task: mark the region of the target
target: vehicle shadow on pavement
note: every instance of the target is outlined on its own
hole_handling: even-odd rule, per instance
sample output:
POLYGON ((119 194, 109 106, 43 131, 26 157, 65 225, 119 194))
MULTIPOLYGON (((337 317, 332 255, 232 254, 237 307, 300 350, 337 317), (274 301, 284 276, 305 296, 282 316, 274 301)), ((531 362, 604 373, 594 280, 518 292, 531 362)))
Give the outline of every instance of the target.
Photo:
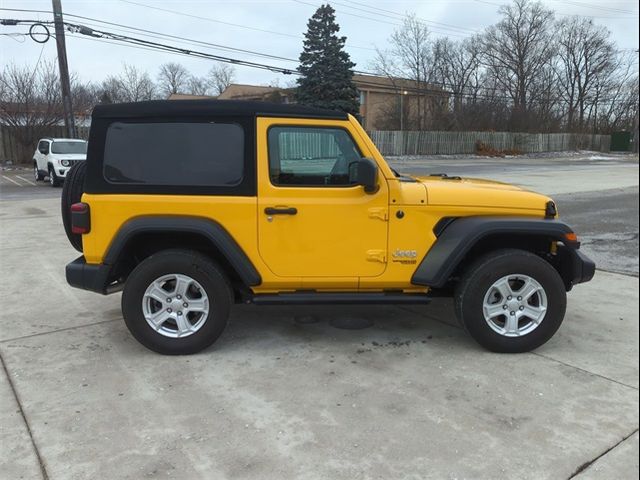
POLYGON ((429 306, 385 306, 375 305, 361 306, 236 306, 232 313, 227 329, 216 343, 205 352, 209 352, 240 348, 276 350, 302 344, 318 346, 339 345, 343 346, 354 345, 358 351, 369 348, 408 346, 412 344, 426 344, 443 341, 453 347, 465 350, 481 350, 457 324, 449 301, 438 300, 429 306), (363 319, 372 323, 369 327, 357 329, 339 328, 333 325, 367 323, 363 319))

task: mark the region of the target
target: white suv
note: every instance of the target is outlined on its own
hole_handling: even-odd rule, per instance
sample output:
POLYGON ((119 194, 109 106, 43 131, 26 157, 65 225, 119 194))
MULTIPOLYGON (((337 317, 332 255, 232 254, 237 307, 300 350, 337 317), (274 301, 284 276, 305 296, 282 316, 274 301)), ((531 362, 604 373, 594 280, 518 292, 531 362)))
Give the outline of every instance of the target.
POLYGON ((33 159, 35 181, 45 180, 43 178, 48 177, 50 183, 54 188, 61 184, 70 168, 76 163, 86 160, 87 143, 85 140, 60 138, 44 138, 39 141, 33 159))

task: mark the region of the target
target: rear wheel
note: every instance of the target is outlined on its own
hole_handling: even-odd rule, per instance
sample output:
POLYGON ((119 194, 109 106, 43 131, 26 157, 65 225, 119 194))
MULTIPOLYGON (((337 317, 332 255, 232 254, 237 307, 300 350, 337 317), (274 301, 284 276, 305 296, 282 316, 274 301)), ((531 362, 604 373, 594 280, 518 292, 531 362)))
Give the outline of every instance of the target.
POLYGON ((126 282, 122 298, 122 309, 125 322, 133 336, 142 344, 148 348, 159 353, 171 355, 193 354, 209 346, 219 337, 226 326, 233 298, 231 289, 225 275, 219 267, 207 257, 196 252, 184 250, 166 250, 153 255, 141 262, 129 276, 126 282))
POLYGON ((76 164, 70 169, 65 180, 61 197, 61 213, 65 232, 70 242, 74 248, 80 252, 83 252, 82 243, 82 235, 73 233, 71 223, 71 205, 80 202, 84 189, 84 184, 86 173, 86 164, 84 161, 76 164))
POLYGON ((563 321, 566 309, 566 292, 563 281, 555 268, 543 259, 529 252, 518 250, 500 250, 489 254, 479 259, 464 273, 455 293, 455 305, 458 318, 465 328, 478 343, 491 351, 507 353, 516 353, 530 351, 542 345, 553 336, 563 321))

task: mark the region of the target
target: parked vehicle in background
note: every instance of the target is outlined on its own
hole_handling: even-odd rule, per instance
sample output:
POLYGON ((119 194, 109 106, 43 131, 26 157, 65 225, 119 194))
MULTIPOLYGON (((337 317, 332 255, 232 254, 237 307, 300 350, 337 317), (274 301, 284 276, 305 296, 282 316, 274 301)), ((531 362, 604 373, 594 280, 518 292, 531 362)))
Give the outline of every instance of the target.
POLYGON ((60 138, 44 138, 38 141, 38 145, 33 157, 34 176, 36 181, 40 181, 48 177, 50 184, 54 187, 59 186, 64 180, 70 168, 77 163, 86 160, 87 144, 87 140, 60 138))

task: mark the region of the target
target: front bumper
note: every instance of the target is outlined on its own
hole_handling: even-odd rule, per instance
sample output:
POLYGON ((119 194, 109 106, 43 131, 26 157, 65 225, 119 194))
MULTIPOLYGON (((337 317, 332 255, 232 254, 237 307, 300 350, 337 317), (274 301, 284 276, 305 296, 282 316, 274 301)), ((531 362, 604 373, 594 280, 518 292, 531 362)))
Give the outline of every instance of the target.
POLYGON ((59 178, 65 178, 73 166, 80 162, 82 162, 85 160, 68 160, 69 164, 66 166, 62 165, 61 161, 57 161, 53 163, 53 167, 56 173, 59 178))
POLYGON ((73 287, 91 291, 106 295, 120 290, 122 286, 117 283, 110 283, 109 279, 111 271, 111 266, 102 264, 87 264, 82 255, 70 263, 66 265, 66 281, 73 287))
POLYGON ((595 262, 588 257, 577 248, 559 245, 557 254, 560 264, 560 269, 567 285, 569 291, 573 285, 590 281, 594 276, 596 267, 595 262))
POLYGON ((596 266, 594 261, 592 260, 579 250, 573 250, 574 259, 573 262, 573 283, 575 284, 588 282, 594 277, 596 266))

